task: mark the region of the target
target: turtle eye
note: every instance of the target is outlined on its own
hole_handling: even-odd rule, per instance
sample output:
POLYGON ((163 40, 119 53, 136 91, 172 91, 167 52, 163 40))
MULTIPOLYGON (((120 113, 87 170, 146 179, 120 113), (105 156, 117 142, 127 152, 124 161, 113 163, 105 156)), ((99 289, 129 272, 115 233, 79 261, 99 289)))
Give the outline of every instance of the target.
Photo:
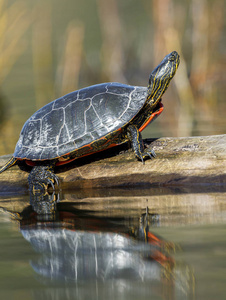
POLYGON ((171 61, 175 61, 177 59, 178 55, 179 54, 175 51, 173 51, 170 55, 169 60, 171 61))

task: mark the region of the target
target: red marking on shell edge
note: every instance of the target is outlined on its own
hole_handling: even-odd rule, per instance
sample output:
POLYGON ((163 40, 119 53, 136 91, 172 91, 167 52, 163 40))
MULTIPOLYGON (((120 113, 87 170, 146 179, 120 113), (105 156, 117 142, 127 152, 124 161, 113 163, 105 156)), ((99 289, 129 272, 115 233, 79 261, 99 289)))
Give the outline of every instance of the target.
POLYGON ((159 114, 161 114, 164 108, 163 104, 160 101, 159 105, 159 109, 151 114, 151 115, 147 121, 139 128, 139 132, 140 132, 145 129, 147 125, 151 123, 159 114))
POLYGON ((111 146, 110 144, 108 148, 107 146, 107 148, 92 152, 88 153, 78 157, 73 158, 68 160, 62 161, 58 161, 56 164, 56 166, 60 166, 66 164, 67 164, 79 158, 86 157, 84 156, 92 155, 92 154, 100 152, 116 146, 119 144, 111 144, 111 146))
POLYGON ((71 159, 63 161, 57 161, 56 166, 60 166, 66 164, 67 164, 76 159, 77 158, 72 158, 74 159, 71 159))
POLYGON ((31 160, 25 160, 25 162, 28 166, 32 166, 32 167, 36 165, 36 162, 31 160))

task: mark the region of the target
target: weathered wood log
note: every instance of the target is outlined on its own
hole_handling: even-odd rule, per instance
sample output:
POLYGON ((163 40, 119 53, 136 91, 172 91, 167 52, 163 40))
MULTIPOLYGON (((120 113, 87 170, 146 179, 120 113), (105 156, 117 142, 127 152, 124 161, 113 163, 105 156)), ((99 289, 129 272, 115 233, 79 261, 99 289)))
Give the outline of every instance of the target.
MULTIPOLYGON (((151 147, 155 150, 157 157, 151 160, 146 160, 144 165, 135 159, 133 151, 126 145, 116 147, 76 160, 72 163, 56 169, 56 173, 60 179, 60 188, 67 189, 78 189, 111 187, 149 187, 157 185, 171 186, 192 185, 226 185, 226 135, 217 135, 215 136, 209 136, 177 138, 162 138, 154 140, 145 140, 147 147, 151 147)), ((28 186, 27 181, 28 172, 22 171, 17 165, 0 174, 0 193, 27 191, 28 186)), ((7 162, 10 155, 0 157, 0 166, 7 162)))

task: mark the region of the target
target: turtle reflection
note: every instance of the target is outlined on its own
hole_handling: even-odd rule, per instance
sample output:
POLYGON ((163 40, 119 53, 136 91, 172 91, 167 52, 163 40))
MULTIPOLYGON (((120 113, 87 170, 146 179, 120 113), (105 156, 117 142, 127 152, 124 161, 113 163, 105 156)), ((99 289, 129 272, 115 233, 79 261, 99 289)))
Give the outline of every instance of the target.
POLYGON ((20 215, 20 229, 23 236, 33 247, 36 252, 40 253, 39 258, 31 261, 31 266, 39 276, 39 280, 46 283, 48 279, 53 283, 75 283, 95 284, 100 287, 109 285, 111 281, 125 284, 131 293, 139 283, 143 285, 145 293, 152 289, 156 294, 174 293, 179 277, 180 293, 188 295, 193 288, 191 288, 193 275, 183 275, 183 268, 177 266, 170 253, 176 249, 174 244, 163 240, 150 231, 151 226, 158 226, 160 220, 158 215, 149 214, 148 209, 139 217, 134 219, 128 216, 117 218, 107 216, 107 211, 100 216, 89 210, 83 210, 75 208, 75 202, 58 202, 57 197, 47 195, 46 201, 37 201, 37 198, 31 200, 31 204, 20 215))

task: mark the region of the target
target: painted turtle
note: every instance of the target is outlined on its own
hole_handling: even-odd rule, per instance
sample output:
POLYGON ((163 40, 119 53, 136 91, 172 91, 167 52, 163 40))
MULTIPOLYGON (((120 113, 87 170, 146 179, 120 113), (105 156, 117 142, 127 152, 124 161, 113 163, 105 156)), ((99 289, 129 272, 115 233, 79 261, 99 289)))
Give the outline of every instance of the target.
POLYGON ((33 166, 28 178, 30 189, 34 190, 46 190, 50 183, 54 189, 54 183, 58 183, 58 179, 54 172, 54 167, 63 164, 67 163, 77 158, 118 145, 125 142, 130 141, 136 156, 142 161, 147 157, 155 157, 155 153, 153 150, 145 151, 142 140, 141 131, 163 111, 163 106, 161 102, 161 97, 166 90, 178 67, 179 63, 179 57, 178 52, 174 51, 165 57, 162 61, 153 71, 150 75, 148 87, 131 86, 118 83, 106 83, 94 85, 68 94, 47 104, 32 115, 26 122, 23 127, 12 158, 0 169, 0 173, 22 160, 28 164, 33 166))

